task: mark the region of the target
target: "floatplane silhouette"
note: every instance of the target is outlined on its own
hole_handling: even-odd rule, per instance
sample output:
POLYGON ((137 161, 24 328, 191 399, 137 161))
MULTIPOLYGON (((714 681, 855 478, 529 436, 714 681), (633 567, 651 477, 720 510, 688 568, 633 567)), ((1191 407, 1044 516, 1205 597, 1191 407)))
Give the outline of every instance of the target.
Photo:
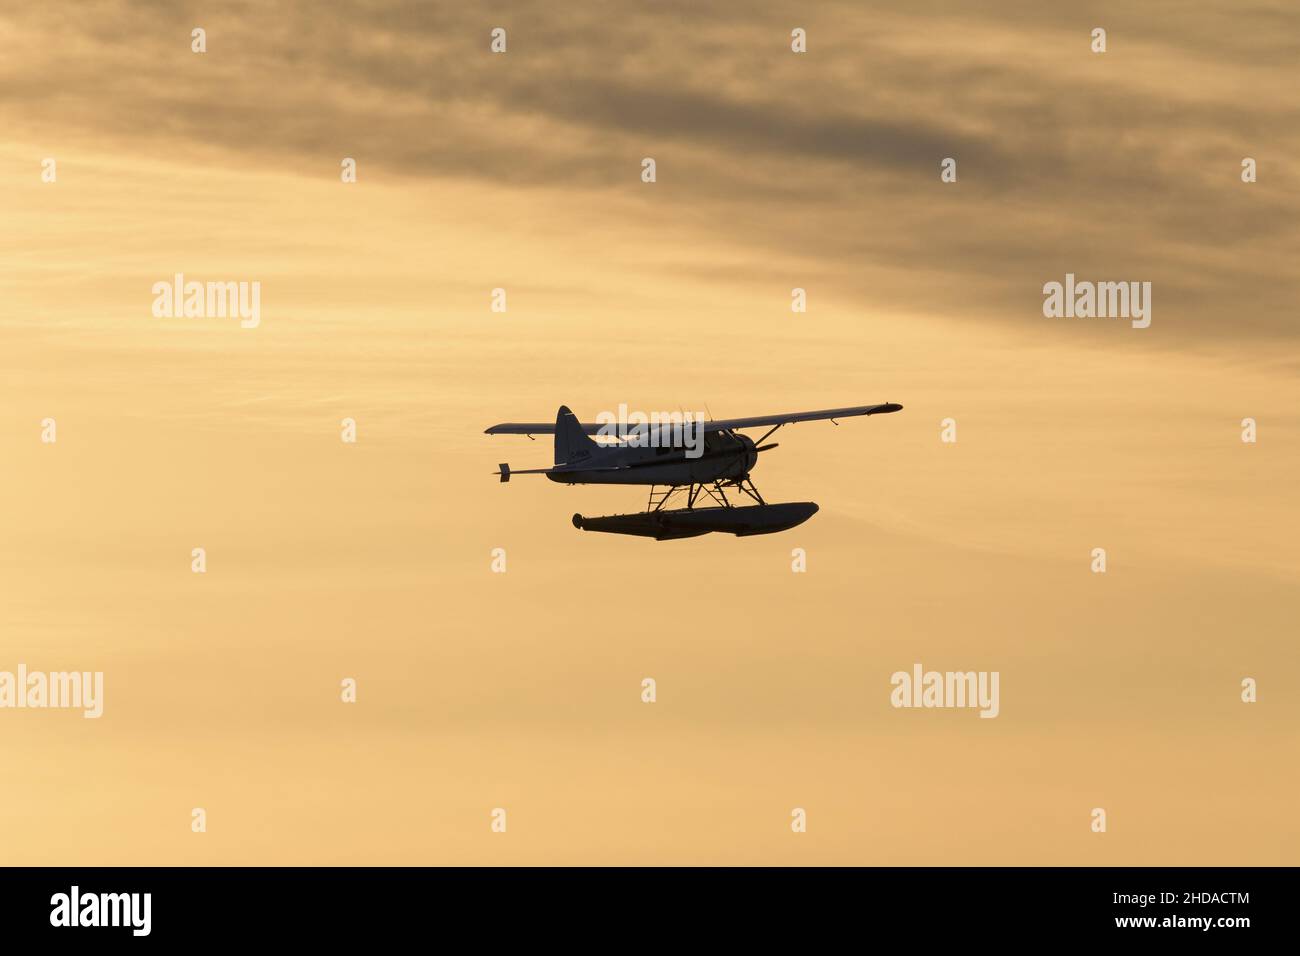
POLYGON ((660 540, 694 537, 717 531, 743 536, 781 532, 803 523, 819 510, 815 502, 768 503, 762 498, 750 477, 760 454, 779 446, 762 443, 782 426, 807 421, 832 420, 897 412, 903 408, 898 403, 879 404, 721 420, 677 416, 675 421, 637 424, 581 423, 567 406, 560 406, 555 423, 501 423, 487 428, 485 434, 554 435, 554 464, 547 468, 513 470, 503 462, 496 473, 504 483, 516 475, 539 474, 563 484, 607 484, 651 486, 646 510, 638 513, 593 517, 574 514, 573 525, 582 530, 649 537, 660 540), (754 504, 736 505, 727 496, 727 489, 753 500, 754 504), (744 429, 768 427, 758 441, 740 433, 744 429), (685 497, 685 507, 669 508, 668 503, 685 497), (610 440, 598 442, 591 436, 600 436, 610 440))

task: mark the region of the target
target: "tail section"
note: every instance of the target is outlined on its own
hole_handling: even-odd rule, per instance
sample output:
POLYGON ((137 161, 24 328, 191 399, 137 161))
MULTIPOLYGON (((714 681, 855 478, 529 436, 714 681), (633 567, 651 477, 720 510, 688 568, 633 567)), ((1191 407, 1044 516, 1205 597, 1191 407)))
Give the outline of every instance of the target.
POLYGON ((584 433, 576 417, 567 406, 560 406, 557 415, 554 440, 555 465, 581 463, 592 458, 594 451, 600 446, 584 433))

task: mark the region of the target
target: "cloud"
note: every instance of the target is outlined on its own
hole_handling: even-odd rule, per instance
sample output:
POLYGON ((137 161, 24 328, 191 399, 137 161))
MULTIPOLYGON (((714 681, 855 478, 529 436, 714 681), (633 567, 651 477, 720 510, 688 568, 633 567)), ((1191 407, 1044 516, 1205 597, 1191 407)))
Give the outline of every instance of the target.
MULTIPOLYGON (((1041 285, 1066 273, 1154 282, 1160 344, 1197 347, 1294 337, 1300 214, 1295 89, 1300 13, 1289 3, 1238 4, 1194 12, 1168 2, 1121 10, 1098 4, 1066 9, 1023 1, 978 11, 963 3, 928 2, 907 7, 842 2, 795 10, 784 4, 444 4, 375 2, 326 7, 312 2, 214 7, 124 3, 41 5, 7 12, 10 47, 0 92, 14 127, 45 144, 95 139, 122 151, 175 155, 216 151, 230 165, 299 169, 304 176, 330 176, 343 155, 359 156, 367 175, 446 185, 470 178, 511 190, 562 190, 588 208, 615 194, 651 221, 671 215, 773 274, 809 273, 870 310, 928 311, 953 318, 1040 325, 1041 285), (641 157, 658 160, 660 180, 650 192, 637 182, 641 157), (505 57, 488 53, 488 32, 500 24, 510 33, 505 57), (1089 52, 1089 30, 1102 23, 1109 31, 1109 53, 1089 52), (808 29, 809 54, 789 52, 789 29, 808 29), (189 53, 189 30, 208 29, 208 54, 189 53), (958 159, 958 184, 939 183, 939 161, 958 159), (1259 160, 1259 183, 1239 182, 1243 156, 1259 160)), ((612 232, 630 227, 623 201, 604 227, 612 232)))

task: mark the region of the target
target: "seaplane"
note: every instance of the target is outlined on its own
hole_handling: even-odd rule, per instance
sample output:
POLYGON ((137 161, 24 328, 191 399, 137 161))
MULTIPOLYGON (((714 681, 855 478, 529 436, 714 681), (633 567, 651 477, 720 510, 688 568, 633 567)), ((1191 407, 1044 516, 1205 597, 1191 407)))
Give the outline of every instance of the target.
POLYGON ((554 435, 554 465, 544 468, 513 470, 504 462, 495 473, 503 484, 516 475, 541 475, 562 484, 608 484, 649 486, 649 499, 643 512, 595 517, 573 514, 572 523, 579 530, 648 537, 659 541, 695 537, 714 532, 746 536, 780 532, 802 524, 820 510, 815 502, 767 503, 750 478, 761 454, 779 446, 765 441, 783 426, 804 422, 843 419, 899 412, 902 405, 888 403, 720 420, 690 413, 628 419, 603 412, 600 423, 581 423, 568 407, 560 406, 554 424, 506 422, 485 429, 488 435, 554 435), (768 428, 759 439, 752 439, 742 430, 768 428), (731 493, 744 504, 733 503, 727 492, 731 493))

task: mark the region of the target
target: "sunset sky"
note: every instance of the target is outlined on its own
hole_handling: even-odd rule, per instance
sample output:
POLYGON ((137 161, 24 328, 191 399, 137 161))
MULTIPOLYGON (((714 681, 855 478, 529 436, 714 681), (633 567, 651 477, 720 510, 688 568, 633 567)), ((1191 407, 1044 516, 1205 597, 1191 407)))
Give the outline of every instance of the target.
POLYGON ((1300 6, 1279 2, 1001 3, 197 3, 56 1, 1 10, 0 349, 0 670, 103 671, 105 713, 0 709, 0 745, 7 759, 0 861, 16 864, 1296 864, 1300 687, 1300 325, 1300 6), (493 422, 551 420, 562 402, 587 421, 620 405, 730 417, 888 401, 901 414, 785 427, 753 476, 767 500, 819 502, 814 519, 782 535, 659 542, 575 531, 569 517, 640 510, 646 490, 496 481, 493 470, 551 465, 550 441, 481 434, 493 422), (925 668, 1000 672, 1001 714, 892 708, 890 674, 925 668), (190 279, 261 282, 261 322, 153 317, 151 286, 180 272, 190 279), (1152 321, 1044 318, 1042 287, 1065 278, 1152 283, 1152 321), (507 289, 508 312, 489 311, 492 289, 507 289), (507 30, 507 53, 489 52, 494 27, 507 30), (342 679, 358 681, 357 703, 340 702, 342 679), (1258 681, 1258 703, 1241 702, 1242 679, 1258 681), (807 53, 791 52, 791 29, 807 30, 807 53), (508 810, 507 833, 489 830, 495 807, 508 810), (943 158, 957 159, 957 182, 940 182, 943 158), (807 289, 807 313, 790 311, 794 287, 807 289), (191 832, 191 809, 206 809, 207 833, 191 832), (357 421, 356 444, 339 440, 344 417, 357 421))

